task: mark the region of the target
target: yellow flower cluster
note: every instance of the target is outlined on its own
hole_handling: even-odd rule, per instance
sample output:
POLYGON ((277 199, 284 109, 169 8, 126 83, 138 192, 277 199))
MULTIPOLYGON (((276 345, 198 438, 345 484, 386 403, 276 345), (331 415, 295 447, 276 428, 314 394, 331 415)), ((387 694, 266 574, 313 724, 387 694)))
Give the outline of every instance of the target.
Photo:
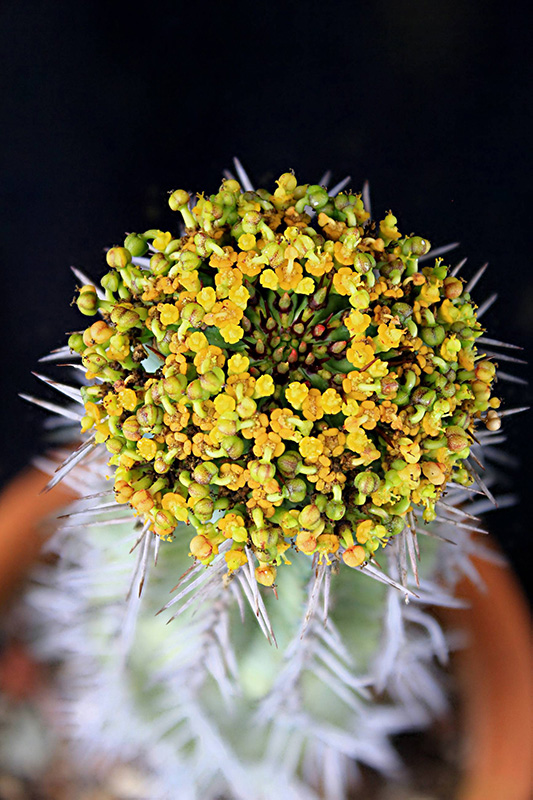
POLYGON ((84 333, 71 336, 68 344, 81 355, 88 377, 99 381, 83 389, 86 410, 81 426, 107 447, 114 468, 116 501, 130 504, 161 538, 171 540, 185 521, 195 528, 189 552, 208 565, 223 546, 229 571, 242 567, 251 551, 258 562, 256 580, 270 587, 290 547, 328 561, 341 558, 352 568, 365 562, 403 528, 408 510, 420 505, 428 522, 435 517, 435 504, 449 480, 470 482, 466 464, 476 420, 488 411, 494 426, 498 401, 490 396, 496 367, 474 347, 481 330, 469 295, 439 259, 421 269, 418 258, 429 250, 429 242, 417 236, 402 237, 392 213, 379 223, 371 222, 360 195, 343 193, 331 198, 323 187, 298 183, 293 173, 281 175, 275 191, 244 192, 235 180, 224 181, 218 193, 191 204, 189 195, 180 189, 170 195, 170 207, 181 213, 186 229, 181 237, 157 230, 131 235, 107 253, 108 272, 102 279, 103 301, 92 285, 81 288, 77 306, 86 315, 102 314, 84 333), (308 208, 319 212, 313 221, 308 208))

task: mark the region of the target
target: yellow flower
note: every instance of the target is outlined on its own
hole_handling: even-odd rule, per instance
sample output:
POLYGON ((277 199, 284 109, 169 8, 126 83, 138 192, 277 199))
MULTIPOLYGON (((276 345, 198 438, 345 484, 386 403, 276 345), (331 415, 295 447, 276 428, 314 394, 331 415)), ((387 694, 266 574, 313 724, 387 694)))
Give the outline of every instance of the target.
POLYGON ((312 278, 306 277, 307 278, 302 278, 294 290, 296 293, 301 294, 308 295, 312 294, 315 288, 315 284, 312 278))
POLYGON ((387 350, 393 348, 397 347, 403 335, 404 331, 403 329, 397 329, 391 325, 387 326, 385 323, 381 323, 378 327, 378 340, 381 346, 387 350))
POLYGON ((342 264, 348 266, 354 264, 354 251, 347 247, 343 242, 337 241, 334 246, 334 254, 337 261, 342 264))
POLYGON ((153 241, 153 246, 155 250, 161 251, 165 250, 168 245, 172 239, 172 236, 170 232, 164 232, 158 231, 158 235, 153 241))
POLYGON ((252 234, 242 234, 238 240, 238 245, 241 250, 245 251, 249 251, 255 248, 256 244, 256 237, 252 234))
POLYGON ((216 292, 218 298, 226 298, 232 289, 236 289, 242 285, 242 274, 240 270, 229 267, 225 267, 218 272, 215 276, 216 292))
POLYGON ((287 400, 296 410, 300 410, 304 401, 309 393, 309 389, 306 385, 299 382, 292 382, 286 387, 285 396, 287 400))
POLYGON ((118 395, 120 402, 124 409, 128 411, 133 411, 137 407, 138 401, 136 393, 132 389, 126 388, 119 391, 118 395))
POLYGON ((309 391, 302 404, 302 412, 305 418, 305 419, 314 421, 322 418, 324 414, 321 401, 321 392, 317 389, 314 388, 309 391))
POLYGON ((239 325, 231 323, 220 328, 220 332, 224 340, 229 344, 234 344, 238 342, 244 335, 244 329, 239 325))
POLYGON ((457 338, 455 334, 453 334, 445 339, 440 348, 440 353, 442 357, 447 361, 451 362, 457 360, 457 355, 461 349, 461 345, 457 338))
POLYGON ((277 289, 279 285, 279 281, 277 276, 275 272, 271 269, 265 269, 261 274, 259 279, 262 286, 269 289, 273 290, 277 289))
POLYGON ((327 414, 336 414, 341 411, 342 403, 342 399, 338 392, 332 388, 328 388, 322 395, 322 399, 321 399, 323 411, 327 414))
POLYGON ((352 338, 366 332, 367 329, 371 322, 371 317, 367 314, 362 314, 358 309, 354 309, 344 320, 344 324, 348 329, 352 338))
POLYGON ((348 267, 341 267, 336 273, 333 278, 333 284, 337 292, 341 295, 348 296, 356 292, 361 285, 361 281, 358 274, 348 267))
MULTIPOLYGON (((280 266, 276 268, 275 273, 278 279, 280 288, 284 290, 296 289, 303 277, 303 268, 299 262, 294 262, 294 258, 283 262, 280 266)), ((292 249, 288 247, 286 251, 292 249)))
POLYGON ((160 320, 162 325, 166 327, 175 323, 179 320, 180 314, 179 310, 176 306, 171 304, 164 303, 157 306, 160 313, 160 320))
POLYGON ((249 358, 240 354, 236 354, 231 357, 227 363, 228 374, 232 375, 247 372, 250 364, 249 358))
POLYGON ((346 353, 346 357, 350 363, 358 369, 361 370, 369 365, 374 358, 374 346, 372 340, 368 336, 366 339, 358 342, 352 342, 346 353))
POLYGON ((361 544, 365 544, 371 537, 371 532, 373 525, 372 520, 366 520, 360 523, 359 523, 356 529, 356 537, 357 541, 361 544))
POLYGON ((227 412, 233 412, 235 409, 236 403, 234 398, 227 394, 221 393, 215 397, 214 401, 213 401, 216 411, 219 416, 227 412))
POLYGON ((238 287, 232 287, 229 292, 229 297, 231 301, 244 310, 247 306, 248 301, 250 297, 250 292, 242 285, 238 287))
POLYGON ((188 514, 187 503, 184 497, 178 493, 168 492, 163 495, 161 504, 164 510, 170 511, 177 520, 184 522, 188 522, 188 514))
POLYGON ((404 437, 399 440, 399 448, 404 460, 411 464, 419 461, 421 456, 421 450, 419 444, 406 437, 404 437))
POLYGON ((187 336, 186 340, 186 344, 189 350, 191 350, 196 353, 208 346, 208 342, 207 337, 203 333, 199 331, 195 331, 187 336))
POLYGON ((216 294, 215 290, 211 287, 203 287, 196 297, 196 302, 202 306, 206 312, 210 312, 213 308, 216 302, 216 294))
POLYGON ((137 449, 142 456, 148 461, 152 460, 155 456, 158 450, 156 442, 152 439, 142 438, 137 442, 137 449))
POLYGON ((254 394, 254 398, 258 398, 270 396, 274 393, 275 387, 274 381, 270 375, 263 375, 257 379, 255 386, 254 394))
POLYGON ((308 436, 303 438, 299 443, 299 450, 302 457, 306 459, 315 460, 323 453, 324 447, 323 442, 316 438, 308 436))
POLYGON ((334 265, 331 255, 327 253, 321 253, 307 259, 305 266, 306 271, 315 277, 319 277, 330 272, 333 269, 334 265))

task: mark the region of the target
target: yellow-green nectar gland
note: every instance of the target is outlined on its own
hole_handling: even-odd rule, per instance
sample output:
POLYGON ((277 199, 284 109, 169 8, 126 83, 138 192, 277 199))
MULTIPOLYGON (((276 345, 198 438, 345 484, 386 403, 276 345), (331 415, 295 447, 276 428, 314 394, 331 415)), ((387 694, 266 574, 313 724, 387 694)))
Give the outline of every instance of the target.
POLYGON ((70 347, 81 355, 89 379, 98 378, 100 383, 82 389, 86 411, 81 427, 106 444, 115 473, 117 502, 129 503, 162 539, 172 539, 178 522, 189 522, 195 529, 189 553, 208 565, 224 542, 232 540, 225 557, 230 572, 246 562, 245 546, 258 558, 257 581, 273 586, 277 567, 291 562, 285 553, 291 548, 328 561, 340 558, 351 568, 365 563, 404 527, 405 516, 417 506, 427 522, 435 518, 435 504, 449 480, 466 485, 471 479, 465 465, 477 420, 485 413, 490 430, 497 430, 499 401, 490 395, 496 368, 474 344, 482 332, 469 294, 440 258, 424 268, 418 262, 431 246, 422 237, 401 235, 394 214, 372 223, 359 194, 342 193, 332 198, 322 186, 298 184, 293 173, 282 174, 274 191, 243 192, 235 180, 224 181, 217 194, 199 197, 191 212, 186 191, 172 192, 169 206, 181 214, 187 230, 181 238, 157 229, 128 235, 123 245, 107 252, 109 271, 102 279, 105 301, 89 285, 81 288, 77 305, 85 315, 102 314, 83 334, 70 337, 70 347), (151 252, 149 269, 139 268, 131 259, 151 252), (306 208, 317 211, 313 221, 306 208))

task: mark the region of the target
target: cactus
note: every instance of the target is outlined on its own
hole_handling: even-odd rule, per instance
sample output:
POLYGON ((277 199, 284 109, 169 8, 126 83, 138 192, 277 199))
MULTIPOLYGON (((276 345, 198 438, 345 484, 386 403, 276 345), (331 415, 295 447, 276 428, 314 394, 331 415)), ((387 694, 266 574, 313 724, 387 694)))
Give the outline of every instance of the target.
POLYGON ((373 222, 367 188, 362 194, 298 182, 291 172, 281 175, 274 191, 254 188, 237 160, 237 180, 229 174, 215 195, 193 198, 184 189, 171 192, 168 203, 183 222, 178 234, 156 230, 128 234, 123 245, 110 247, 100 289, 83 275, 76 305, 84 315, 98 318, 47 359, 52 361, 74 353, 86 380, 80 388, 44 379, 75 403, 44 406, 81 426, 82 442, 57 469, 48 457, 40 463, 74 486, 82 498, 61 523, 52 545, 61 556, 59 567, 42 567, 39 584, 27 597, 39 625, 39 654, 63 658, 63 709, 73 747, 86 765, 136 761, 146 778, 149 798, 344 798, 361 762, 393 775, 402 769, 389 735, 424 726, 446 706, 437 663, 447 662, 448 641, 426 606, 459 604, 453 590, 462 574, 472 574, 471 554, 480 552, 478 517, 495 499, 477 470, 484 443, 497 443, 503 413, 491 389, 496 378, 495 349, 506 345, 486 338, 480 320, 489 303, 476 307, 470 293, 481 273, 466 283, 443 257, 449 248, 432 249, 427 238, 401 234, 393 212, 373 222))

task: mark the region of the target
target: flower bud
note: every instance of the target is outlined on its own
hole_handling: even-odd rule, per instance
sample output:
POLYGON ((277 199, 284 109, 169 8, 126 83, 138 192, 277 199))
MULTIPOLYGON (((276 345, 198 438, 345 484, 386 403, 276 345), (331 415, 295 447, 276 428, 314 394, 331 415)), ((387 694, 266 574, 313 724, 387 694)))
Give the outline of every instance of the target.
POLYGON ((140 430, 140 426, 136 416, 131 415, 122 424, 122 430, 123 434, 127 440, 132 441, 137 441, 142 438, 142 434, 140 430))
POLYGON ((424 343, 430 347, 435 347, 439 345, 444 341, 445 335, 445 329, 440 325, 422 327, 420 334, 424 343))
POLYGON ((143 489, 134 493, 130 500, 131 505, 138 511, 141 513, 148 513, 155 505, 153 497, 147 489, 143 489))
POLYGON ((248 463, 251 479, 258 483, 263 484, 274 477, 276 470, 275 466, 268 462, 263 462, 255 460, 248 463))
POLYGON ((321 514, 319 509, 315 504, 305 506, 299 515, 299 521, 302 526, 310 530, 316 527, 321 521, 321 514))
POLYGON ((307 486, 304 480, 296 478, 286 481, 284 488, 284 493, 289 501, 295 503, 299 503, 303 501, 307 494, 307 486))
POLYGON ((76 302, 79 310, 86 316, 92 316, 96 314, 98 309, 98 298, 95 287, 90 285, 85 285, 80 290, 79 296, 76 302))
POLYGON ((141 257, 148 251, 148 245, 145 239, 140 235, 132 233, 127 236, 124 242, 124 247, 128 250, 132 257, 141 257))
POLYGON ((202 535, 196 535, 191 541, 189 546, 191 555, 200 560, 204 560, 210 557, 213 551, 213 547, 207 538, 202 535))
POLYGON ((287 450, 277 458, 276 463, 277 467, 285 477, 295 477, 302 462, 300 455, 295 451, 287 450))
POLYGON ((360 545, 355 545, 345 550, 342 556, 344 563, 348 566, 354 568, 360 566, 366 559, 366 553, 364 548, 360 545))
POLYGON ((191 196, 186 191, 182 190, 176 190, 170 195, 169 200, 169 204, 170 208, 174 211, 178 211, 182 207, 187 205, 191 196))
POLYGON ((493 363, 487 360, 482 360, 476 365, 475 370, 475 375, 478 380, 488 384, 494 379, 496 369, 493 363))
POLYGON ((311 532, 304 530, 299 532, 296 538, 296 542, 295 542, 297 550, 309 555, 313 553, 316 549, 317 539, 311 532))
POLYGON ((209 485, 213 479, 218 476, 218 467, 212 462, 203 462, 194 469, 192 474, 193 480, 199 484, 204 485, 209 485))
POLYGON ((339 521, 345 516, 346 512, 346 507, 343 503, 336 501, 332 500, 327 503, 325 510, 325 512, 328 518, 333 521, 339 521))
POLYGON ((379 488, 381 482, 379 477, 376 473, 369 471, 358 474, 354 480, 354 485, 362 494, 367 495, 371 494, 379 488))
POLYGON ((113 247, 106 253, 106 262, 111 267, 119 270, 125 268, 131 261, 131 253, 124 247, 113 247))
POLYGON ((161 409, 152 404, 146 404, 139 408, 136 413, 136 418, 139 424, 143 428, 151 428, 163 421, 163 413, 161 409))
POLYGON ((256 567, 255 572, 255 576, 258 583, 265 586, 269 587, 273 585, 275 580, 276 574, 276 568, 272 566, 267 565, 264 565, 256 567))
POLYGON ((228 457, 234 460, 239 458, 243 454, 245 445, 242 439, 236 436, 226 436, 221 442, 221 447, 226 453, 228 457))
POLYGON ((450 276, 450 277, 445 278, 443 285, 444 285, 444 291, 446 298, 450 299, 454 299, 459 298, 463 291, 463 285, 462 281, 455 277, 450 276))
POLYGON ((205 522, 209 521, 212 518, 214 509, 214 504, 213 500, 209 497, 205 497, 198 501, 194 506, 194 514, 200 521, 205 522))
POLYGON ((457 426, 450 426, 445 431, 448 449, 453 452, 459 452, 469 446, 470 442, 464 430, 457 426))
POLYGON ((120 332, 124 332, 136 326, 140 319, 140 315, 133 308, 129 308, 123 305, 118 305, 111 311, 111 319, 112 321, 120 332))

